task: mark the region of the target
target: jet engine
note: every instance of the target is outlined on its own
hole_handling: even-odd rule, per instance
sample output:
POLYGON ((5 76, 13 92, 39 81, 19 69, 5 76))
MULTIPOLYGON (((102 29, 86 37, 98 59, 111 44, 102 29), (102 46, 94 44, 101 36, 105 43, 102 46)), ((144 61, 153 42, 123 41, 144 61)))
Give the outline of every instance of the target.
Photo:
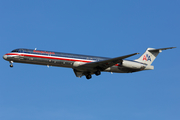
POLYGON ((73 67, 77 67, 86 63, 82 62, 74 62, 73 65, 73 67))
POLYGON ((129 61, 123 60, 120 66, 132 69, 143 69, 147 66, 144 64, 132 61, 129 61))

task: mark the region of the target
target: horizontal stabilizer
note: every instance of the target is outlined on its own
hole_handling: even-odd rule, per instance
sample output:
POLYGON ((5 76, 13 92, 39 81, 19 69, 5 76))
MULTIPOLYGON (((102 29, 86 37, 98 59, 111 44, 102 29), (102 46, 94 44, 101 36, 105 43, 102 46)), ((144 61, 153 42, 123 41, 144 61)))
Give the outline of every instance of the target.
POLYGON ((147 50, 150 52, 155 52, 163 50, 172 49, 177 47, 169 47, 167 48, 163 48, 157 49, 153 49, 147 50))

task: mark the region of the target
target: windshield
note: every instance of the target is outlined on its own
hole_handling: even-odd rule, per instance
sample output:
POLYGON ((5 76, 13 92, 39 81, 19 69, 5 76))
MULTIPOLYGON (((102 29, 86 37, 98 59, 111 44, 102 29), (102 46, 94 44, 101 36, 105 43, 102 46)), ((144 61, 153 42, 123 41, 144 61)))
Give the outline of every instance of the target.
POLYGON ((14 49, 16 50, 12 50, 11 52, 18 52, 20 50, 18 49, 14 49))

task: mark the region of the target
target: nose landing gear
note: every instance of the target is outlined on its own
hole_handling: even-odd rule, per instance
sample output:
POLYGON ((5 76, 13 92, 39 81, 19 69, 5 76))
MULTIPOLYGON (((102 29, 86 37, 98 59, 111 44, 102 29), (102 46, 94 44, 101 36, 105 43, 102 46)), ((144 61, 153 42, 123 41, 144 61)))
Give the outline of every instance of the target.
POLYGON ((13 65, 13 61, 10 61, 10 66, 12 69, 13 65))

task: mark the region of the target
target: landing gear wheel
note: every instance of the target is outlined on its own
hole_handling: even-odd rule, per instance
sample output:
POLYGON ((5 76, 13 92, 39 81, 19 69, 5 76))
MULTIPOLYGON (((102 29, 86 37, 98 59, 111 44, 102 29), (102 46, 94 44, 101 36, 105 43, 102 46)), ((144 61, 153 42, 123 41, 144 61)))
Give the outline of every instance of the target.
POLYGON ((91 74, 90 74, 86 75, 87 80, 88 79, 91 79, 92 78, 91 74))
POLYGON ((13 66, 11 63, 10 67, 12 68, 13 66))
POLYGON ((101 74, 101 72, 99 70, 95 72, 96 77, 97 76, 101 74))

